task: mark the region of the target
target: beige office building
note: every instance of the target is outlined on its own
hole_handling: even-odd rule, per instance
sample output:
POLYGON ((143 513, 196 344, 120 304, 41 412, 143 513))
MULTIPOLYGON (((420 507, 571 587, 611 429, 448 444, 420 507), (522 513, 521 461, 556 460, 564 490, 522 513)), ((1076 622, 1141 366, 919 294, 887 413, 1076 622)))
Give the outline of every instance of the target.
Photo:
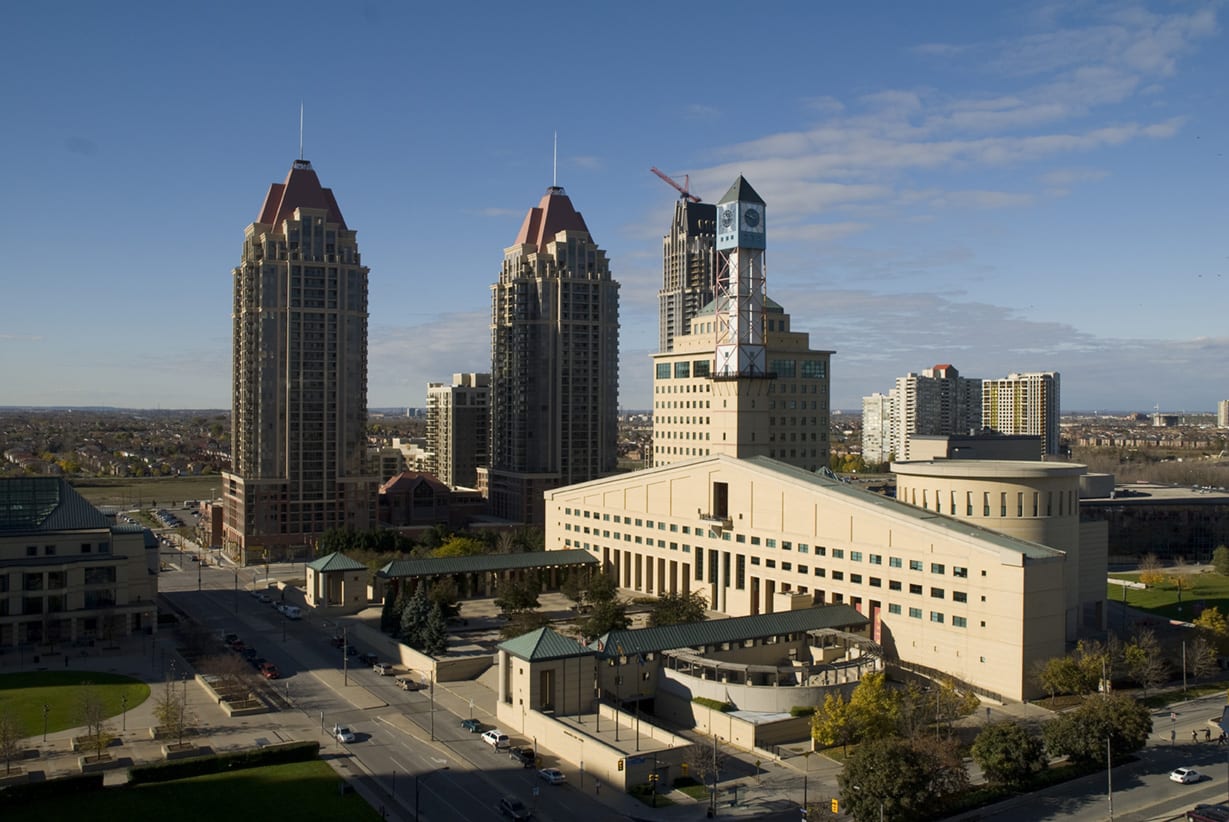
POLYGON ((374 527, 377 480, 366 469, 368 268, 361 263, 355 232, 347 226, 331 190, 323 188, 309 161, 296 160, 284 183, 272 184, 256 221, 246 227, 241 264, 234 269, 232 469, 223 475, 226 547, 243 551, 268 548, 277 556, 308 547, 316 536, 334 527, 364 530, 374 527))
MULTIPOLYGON (((146 549, 145 529, 138 525, 117 525, 86 501, 64 479, 52 477, 0 478, 0 649, 33 645, 26 653, 38 654, 40 649, 57 650, 69 642, 110 641, 156 629, 157 546, 146 549)), ((15 664, 18 658, 10 652, 9 659, 15 664)))
POLYGON ((442 482, 452 488, 474 488, 477 483, 477 469, 488 465, 489 401, 490 375, 481 373, 459 373, 453 375, 451 383, 430 383, 427 394, 427 443, 432 456, 429 469, 442 482))
POLYGON ((1219 401, 1217 405, 1217 427, 1223 429, 1229 428, 1229 399, 1219 401))
POLYGON ((1003 526, 1004 516, 968 520, 869 493, 836 480, 763 457, 741 459, 715 454, 648 470, 558 489, 547 493, 546 542, 549 550, 582 549, 598 558, 623 588, 647 594, 700 591, 714 608, 732 616, 772 612, 824 603, 847 603, 871 620, 873 636, 890 662, 927 674, 953 677, 988 696, 1015 701, 1038 694, 1030 672, 1036 661, 1063 654, 1073 601, 1077 617, 1096 611, 1104 597, 1104 561, 1069 550, 1078 528, 1078 515, 1071 511, 1079 476, 1066 473, 1025 478, 989 477, 976 486, 975 477, 947 477, 951 490, 998 494, 1018 486, 1061 494, 1062 516, 1026 533, 1062 541, 1067 551, 984 526, 1003 526), (1094 581, 1102 587, 1091 603, 1072 591, 1093 591, 1094 581))
POLYGON ((725 309, 714 301, 692 319, 690 333, 674 339, 674 351, 654 354, 653 464, 659 466, 715 454, 737 457, 765 456, 812 471, 827 467, 829 450, 829 366, 832 352, 810 349, 808 333, 793 331, 790 316, 775 302, 765 297, 762 318, 768 375, 762 378, 723 379, 712 376, 717 340, 717 314, 725 309))

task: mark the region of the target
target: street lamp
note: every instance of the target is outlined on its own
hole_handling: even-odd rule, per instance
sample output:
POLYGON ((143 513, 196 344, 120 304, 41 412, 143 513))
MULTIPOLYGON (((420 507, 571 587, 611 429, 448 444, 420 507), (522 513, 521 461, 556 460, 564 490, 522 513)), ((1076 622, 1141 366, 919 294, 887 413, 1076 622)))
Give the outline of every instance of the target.
POLYGON ((48 720, 49 706, 45 702, 42 706, 43 722, 43 742, 47 742, 47 734, 48 720))
POLYGON ((122 730, 126 731, 126 719, 127 701, 127 697, 126 693, 121 695, 122 715, 122 730))
POLYGON ((434 701, 434 676, 432 673, 432 677, 429 683, 430 707, 430 737, 431 741, 435 742, 434 729, 434 714, 435 710, 434 701))
MULTIPOLYGON (((415 822, 420 819, 419 808, 419 785, 420 775, 416 773, 414 776, 414 816, 415 822)), ((420 776, 424 780, 443 771, 449 770, 449 766, 445 766, 436 770, 420 776)))

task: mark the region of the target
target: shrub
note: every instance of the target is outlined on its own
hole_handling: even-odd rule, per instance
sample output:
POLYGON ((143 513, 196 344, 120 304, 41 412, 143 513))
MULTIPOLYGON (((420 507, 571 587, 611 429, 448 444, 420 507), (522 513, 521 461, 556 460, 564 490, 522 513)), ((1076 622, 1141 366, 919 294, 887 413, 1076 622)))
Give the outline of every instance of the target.
POLYGON ((794 717, 803 717, 812 716, 816 710, 816 706, 793 706, 790 710, 790 715, 794 717))
POLYGON ((148 764, 131 768, 129 772, 129 784, 138 784, 168 781, 231 770, 239 770, 278 764, 307 761, 318 757, 320 745, 314 741, 305 741, 272 746, 233 753, 148 764))
POLYGON ((735 707, 732 703, 703 697, 694 697, 691 702, 722 712, 734 711, 735 707))

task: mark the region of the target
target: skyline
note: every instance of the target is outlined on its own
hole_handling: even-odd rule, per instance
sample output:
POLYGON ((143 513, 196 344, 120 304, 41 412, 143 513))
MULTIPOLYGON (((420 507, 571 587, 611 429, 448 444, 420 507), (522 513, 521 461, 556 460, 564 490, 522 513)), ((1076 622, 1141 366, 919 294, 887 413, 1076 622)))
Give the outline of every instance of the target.
POLYGON ((282 180, 299 152, 299 106, 305 107, 304 155, 336 198, 370 269, 369 407, 425 407, 427 384, 490 369, 490 287, 527 211, 552 182, 552 134, 559 132, 558 178, 607 255, 620 290, 620 408, 649 409, 662 251, 676 193, 648 171, 656 165, 711 203, 742 173, 768 203, 767 290, 819 349, 832 349, 832 408, 850 410, 906 373, 949 362, 967 377, 994 378, 1025 371, 1060 371, 1065 409, 1209 411, 1229 394, 1225 206, 1227 95, 1223 3, 1012 4, 830 8, 792 2, 757 15, 727 2, 707 5, 701 17, 675 7, 632 6, 624 12, 536 3, 537 15, 498 6, 472 18, 468 8, 412 10, 374 1, 348 16, 325 4, 217 5, 192 18, 155 3, 114 8, 48 4, 14 11, 12 45, 4 56, 11 124, 4 136, 10 260, 0 346, 2 405, 230 408, 232 270, 269 184, 282 180), (302 73, 284 51, 308 43, 302 73))

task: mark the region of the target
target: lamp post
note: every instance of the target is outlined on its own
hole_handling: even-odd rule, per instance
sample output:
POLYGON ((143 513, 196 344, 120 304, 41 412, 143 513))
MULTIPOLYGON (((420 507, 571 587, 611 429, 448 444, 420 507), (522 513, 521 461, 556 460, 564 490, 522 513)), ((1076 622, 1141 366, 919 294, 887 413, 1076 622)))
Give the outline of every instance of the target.
POLYGON ((47 742, 47 734, 48 720, 49 706, 45 702, 42 706, 43 722, 43 742, 47 742))
POLYGON ((126 731, 126 719, 127 701, 127 697, 126 693, 121 695, 122 715, 122 730, 126 731))
POLYGON ((430 708, 430 737, 431 741, 435 742, 434 729, 434 714, 435 710, 434 701, 434 676, 433 674, 429 684, 430 708))
POLYGON ((420 797, 419 784, 420 778, 424 780, 443 771, 449 770, 448 765, 423 775, 414 774, 414 818, 416 822, 420 819, 419 806, 419 795, 420 797))
POLYGON ((237 615, 238 611, 238 570, 236 566, 234 570, 234 591, 233 600, 234 610, 237 615))
POLYGON ((1110 822, 1113 822, 1114 817, 1112 791, 1112 755, 1111 738, 1107 736, 1107 790, 1109 818, 1110 822))
POLYGON ((343 626, 343 643, 342 648, 343 660, 343 684, 348 686, 348 653, 349 649, 348 644, 348 628, 343 626))

